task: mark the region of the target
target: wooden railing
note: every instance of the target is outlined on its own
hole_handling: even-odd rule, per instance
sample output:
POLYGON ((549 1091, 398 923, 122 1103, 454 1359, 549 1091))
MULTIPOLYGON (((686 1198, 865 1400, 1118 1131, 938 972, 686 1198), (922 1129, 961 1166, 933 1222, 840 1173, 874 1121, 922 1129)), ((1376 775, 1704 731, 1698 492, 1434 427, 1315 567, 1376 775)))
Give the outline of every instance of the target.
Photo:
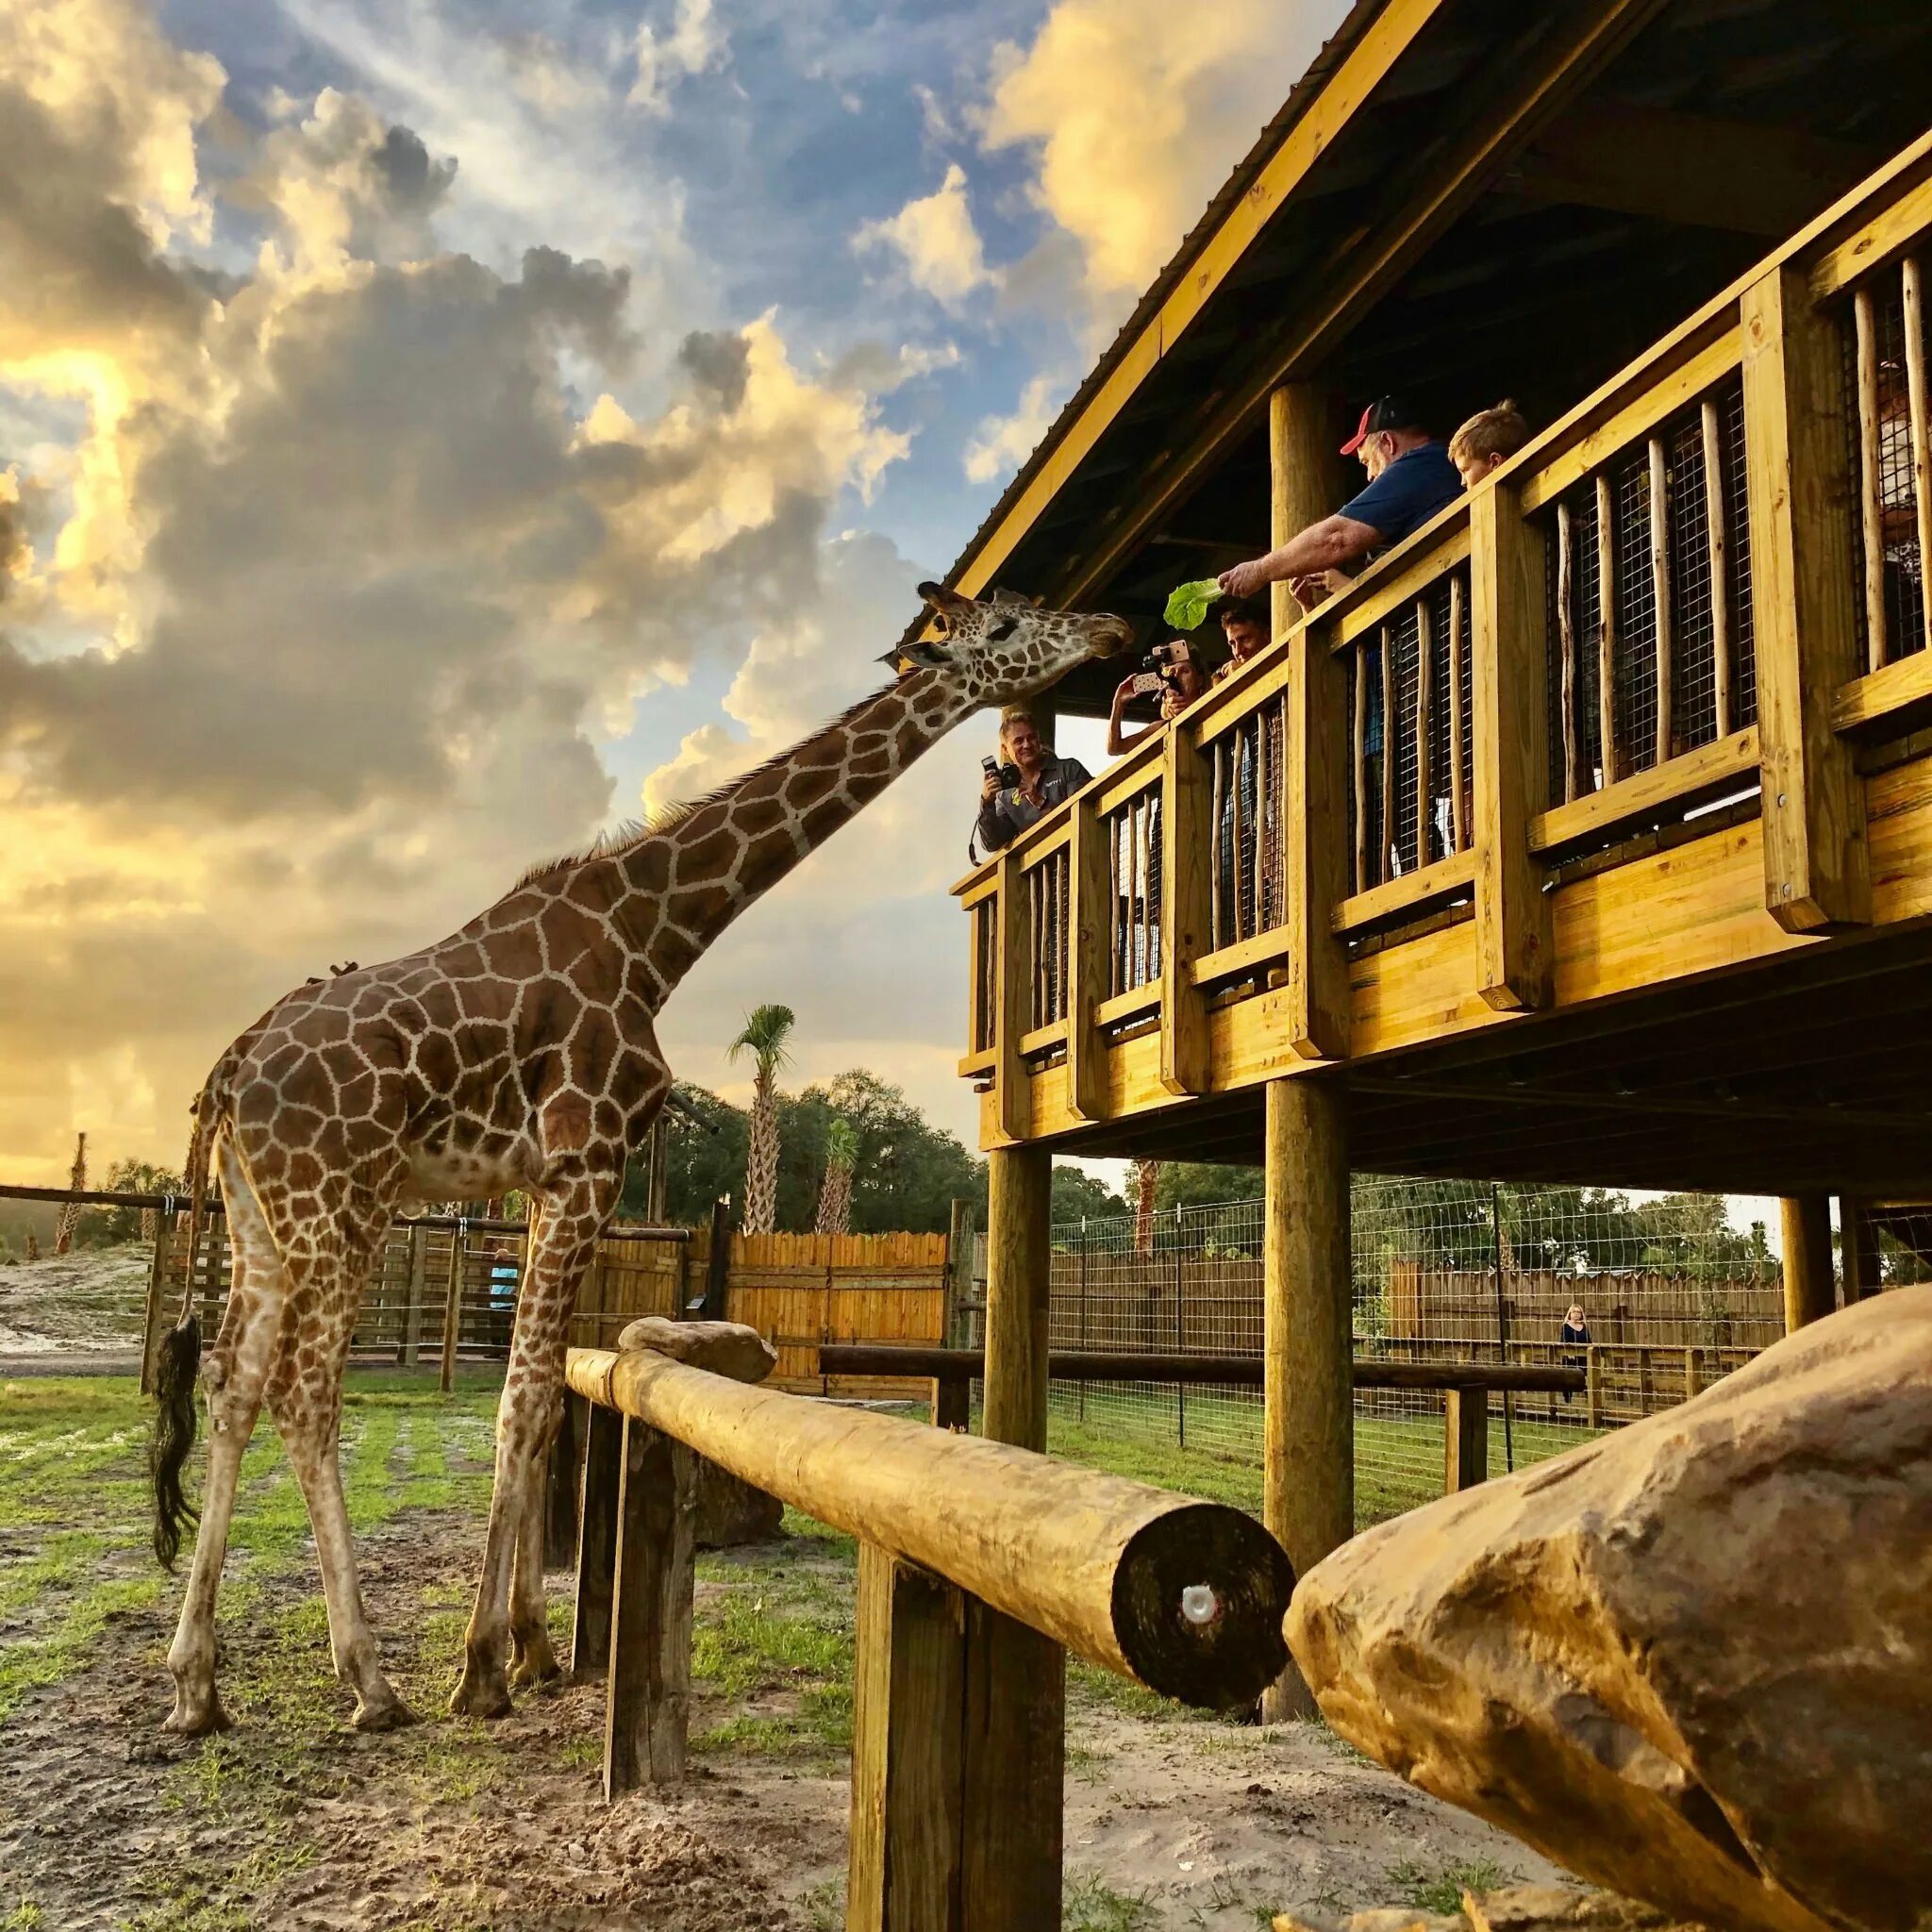
POLYGON ((1032 1075, 1065 1060, 1066 1089, 1050 1131, 1107 1118, 1120 1104, 1114 1048, 1158 1023, 1158 1095, 1141 1088, 1137 1106, 1271 1075, 1251 1052, 1238 1073, 1213 1065, 1214 1008, 1274 994, 1271 1042, 1307 1061, 1351 1052, 1352 961, 1452 922, 1474 920, 1474 965, 1460 988, 1432 979, 1404 1039, 1468 1022, 1471 1004, 1508 1011, 1548 1005, 1555 995, 1554 897, 1578 860, 1611 868, 1727 800, 1760 820, 1765 911, 1789 933, 1872 921, 1860 741, 1898 739, 1932 719, 1932 598, 1924 571, 1932 509, 1923 260, 1932 248, 1932 137, 1928 135, 1541 436, 1470 496, 1452 506, 958 890, 974 913, 973 1051, 960 1069, 993 1084, 992 1139, 1033 1134, 1032 1075))
MULTIPOLYGON (((1184 1703, 1228 1709, 1251 1703, 1288 1662, 1281 1626, 1293 1579, 1288 1557, 1261 1525, 1240 1512, 993 1441, 745 1385, 766 1368, 748 1331, 666 1325, 679 1359, 645 1351, 572 1350, 566 1369, 582 1457, 573 1671, 607 1678, 606 1795, 683 1777, 690 1714, 695 1529, 700 1482, 721 1470, 858 1539, 851 1845, 845 1924, 849 1927, 1058 1924, 1063 1650, 1184 1703)), ((551 1476, 569 1511, 571 1463, 554 1457, 551 1476)))

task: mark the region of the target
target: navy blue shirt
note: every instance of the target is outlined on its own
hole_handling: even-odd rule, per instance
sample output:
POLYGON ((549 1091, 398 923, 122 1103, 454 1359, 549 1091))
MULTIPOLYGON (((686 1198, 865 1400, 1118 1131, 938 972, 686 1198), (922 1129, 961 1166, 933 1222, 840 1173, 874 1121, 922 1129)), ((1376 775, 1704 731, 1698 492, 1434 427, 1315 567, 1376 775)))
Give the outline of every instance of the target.
POLYGON ((1462 492, 1461 478, 1442 443, 1432 441, 1401 454, 1357 495, 1340 509, 1340 515, 1374 528, 1378 534, 1381 547, 1392 546, 1412 533, 1462 492))

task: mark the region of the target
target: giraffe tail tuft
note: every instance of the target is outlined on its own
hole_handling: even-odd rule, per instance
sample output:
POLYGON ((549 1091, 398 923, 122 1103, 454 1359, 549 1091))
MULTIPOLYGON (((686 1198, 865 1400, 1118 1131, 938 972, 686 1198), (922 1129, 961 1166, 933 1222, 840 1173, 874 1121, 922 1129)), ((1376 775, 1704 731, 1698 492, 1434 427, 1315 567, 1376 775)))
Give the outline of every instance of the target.
POLYGON ((156 1507, 153 1546, 161 1567, 172 1572, 180 1544, 183 1526, 197 1516, 183 1491, 181 1475, 196 1436, 195 1385, 200 1355, 199 1321, 191 1313, 183 1324, 169 1331, 160 1343, 156 1376, 157 1411, 148 1459, 156 1507))

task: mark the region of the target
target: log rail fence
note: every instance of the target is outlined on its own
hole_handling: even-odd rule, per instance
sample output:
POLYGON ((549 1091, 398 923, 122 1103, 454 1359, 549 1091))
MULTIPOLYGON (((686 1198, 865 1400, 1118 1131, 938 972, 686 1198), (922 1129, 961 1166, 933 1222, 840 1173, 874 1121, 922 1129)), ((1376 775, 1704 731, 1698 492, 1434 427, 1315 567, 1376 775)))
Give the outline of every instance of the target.
POLYGON ((1293 1578, 1285 1552, 1242 1512, 1053 1460, 1024 1448, 749 1385, 708 1368, 701 1338, 672 1357, 646 1350, 571 1350, 567 1384, 586 1411, 573 1669, 607 1678, 606 1795, 682 1777, 689 1721, 695 1496, 701 1458, 859 1540, 847 1932, 995 1932, 1058 1924, 1064 1657, 1069 1653, 1190 1705, 1227 1708, 1251 1703, 1286 1665, 1281 1625, 1293 1578))

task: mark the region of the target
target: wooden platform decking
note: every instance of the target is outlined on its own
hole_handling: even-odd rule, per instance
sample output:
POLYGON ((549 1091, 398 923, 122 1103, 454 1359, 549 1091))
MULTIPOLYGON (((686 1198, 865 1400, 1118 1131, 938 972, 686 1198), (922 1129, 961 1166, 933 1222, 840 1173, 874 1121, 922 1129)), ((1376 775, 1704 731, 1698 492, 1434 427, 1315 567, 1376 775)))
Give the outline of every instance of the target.
POLYGON ((1932 136, 1924 137, 1352 586, 956 890, 973 922, 971 1036, 960 1072, 982 1085, 982 1144, 1048 1141, 1068 1152, 1255 1160, 1264 1083, 1287 1075, 1342 1086, 1356 1168, 1785 1193, 1841 1187, 1920 1194, 1932 1169, 1932 612, 1924 586, 1932 491, 1922 261, 1932 268, 1932 136))

